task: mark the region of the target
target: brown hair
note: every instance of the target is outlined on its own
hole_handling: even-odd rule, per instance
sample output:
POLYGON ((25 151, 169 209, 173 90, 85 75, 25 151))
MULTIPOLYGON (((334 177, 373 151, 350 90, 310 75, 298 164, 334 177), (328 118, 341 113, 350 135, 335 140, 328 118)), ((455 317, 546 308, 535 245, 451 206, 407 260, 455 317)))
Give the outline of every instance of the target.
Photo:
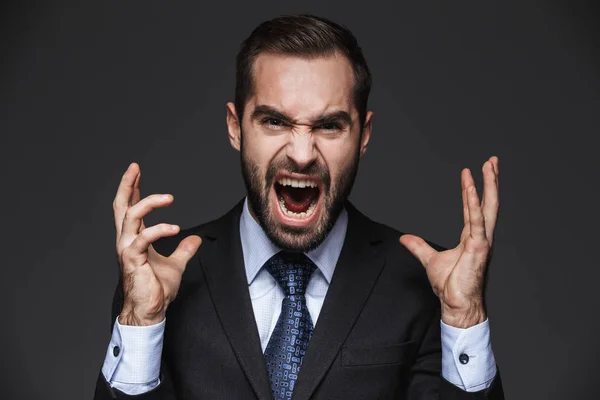
POLYGON ((269 52, 296 55, 306 57, 315 57, 333 54, 339 52, 348 58, 352 66, 355 80, 354 85, 354 103, 358 111, 361 129, 364 123, 367 110, 367 103, 371 85, 371 75, 365 59, 355 37, 349 29, 327 19, 305 14, 300 15, 285 15, 261 23, 242 44, 236 59, 236 73, 235 108, 241 123, 244 108, 247 98, 251 95, 253 88, 252 65, 261 52, 269 52))

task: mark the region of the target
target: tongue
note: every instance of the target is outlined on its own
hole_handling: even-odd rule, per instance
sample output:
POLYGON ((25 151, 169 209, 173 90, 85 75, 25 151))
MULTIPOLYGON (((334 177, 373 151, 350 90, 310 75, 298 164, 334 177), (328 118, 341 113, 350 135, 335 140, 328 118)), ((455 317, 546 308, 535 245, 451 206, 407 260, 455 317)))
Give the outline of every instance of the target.
POLYGON ((297 213, 306 212, 314 199, 318 196, 318 188, 297 188, 289 186, 282 186, 280 189, 280 193, 288 210, 297 213))

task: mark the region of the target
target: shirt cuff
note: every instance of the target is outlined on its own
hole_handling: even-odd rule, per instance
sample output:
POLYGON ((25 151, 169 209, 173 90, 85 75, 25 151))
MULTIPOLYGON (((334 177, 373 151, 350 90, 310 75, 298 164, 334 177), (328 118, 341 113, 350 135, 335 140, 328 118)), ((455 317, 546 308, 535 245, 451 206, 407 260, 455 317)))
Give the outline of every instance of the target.
POLYGON ((489 320, 485 321, 472 327, 464 329, 451 326, 440 320, 441 326, 442 356, 442 376, 447 380, 462 389, 471 392, 480 391, 489 387, 497 371, 495 359, 491 346, 489 320))
POLYGON ((157 324, 149 326, 135 326, 121 325, 117 316, 102 369, 103 376, 109 384, 127 394, 132 395, 144 393, 158 386, 160 382, 159 378, 165 325, 166 319, 157 324))

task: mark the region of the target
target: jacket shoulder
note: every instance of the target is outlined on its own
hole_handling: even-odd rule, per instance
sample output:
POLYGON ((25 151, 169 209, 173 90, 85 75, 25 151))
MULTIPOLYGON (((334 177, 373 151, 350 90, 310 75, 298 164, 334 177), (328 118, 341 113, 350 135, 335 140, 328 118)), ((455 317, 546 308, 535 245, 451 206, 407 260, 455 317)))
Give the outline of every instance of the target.
MULTIPOLYGON (((396 247, 399 243, 399 238, 403 235, 409 233, 386 224, 372 219, 357 209, 353 205, 349 205, 348 211, 357 222, 358 220, 364 231, 369 232, 370 239, 374 242, 380 242, 385 247, 392 246, 396 247)), ((426 242, 436 250, 439 251, 447 250, 447 248, 436 243, 420 235, 417 235, 423 238, 426 242)), ((405 247, 400 244, 401 248, 405 247)))

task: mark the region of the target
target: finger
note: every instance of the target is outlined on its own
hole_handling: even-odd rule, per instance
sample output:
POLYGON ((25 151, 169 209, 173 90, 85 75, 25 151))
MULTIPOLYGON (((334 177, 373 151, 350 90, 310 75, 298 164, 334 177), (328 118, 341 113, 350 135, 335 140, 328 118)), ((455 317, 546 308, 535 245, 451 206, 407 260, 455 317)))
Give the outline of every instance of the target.
POLYGON ((123 219, 123 224, 121 238, 129 238, 133 237, 139 233, 142 222, 142 218, 146 216, 151 211, 156 208, 166 207, 166 206, 170 205, 173 200, 173 196, 169 194, 153 194, 141 200, 136 204, 128 208, 123 219))
POLYGON ((438 252, 430 246, 425 240, 415 235, 405 234, 400 237, 399 241, 422 263, 425 268, 427 268, 429 261, 433 255, 438 252))
MULTIPOLYGON (((140 185, 141 175, 141 169, 139 173, 140 174, 138 174, 134 183, 133 191, 131 200, 130 205, 132 206, 136 204, 140 201, 141 197, 140 185)), ((140 228, 138 232, 140 232, 144 229, 146 228, 142 218, 140 228)))
POLYGON ((498 189, 499 187, 499 158, 496 156, 492 156, 490 159, 493 165, 494 171, 496 175, 496 185, 498 189))
POLYGON ((470 236, 474 239, 479 240, 486 239, 485 227, 485 223, 483 215, 480 204, 479 197, 476 190, 476 188, 473 184, 467 191, 468 203, 469 208, 470 236))
POLYGON ((124 256, 131 261, 137 261, 141 262, 145 261, 148 248, 153 242, 163 237, 176 235, 179 231, 179 226, 165 223, 161 223, 147 228, 140 232, 132 242, 128 248, 123 252, 124 256))
POLYGON ((130 203, 131 206, 136 204, 141 200, 140 191, 141 170, 140 170, 136 177, 133 187, 132 195, 130 203))
POLYGON ((183 239, 178 246, 175 251, 171 254, 170 259, 176 260, 176 263, 182 267, 185 267, 187 263, 194 255, 197 251, 202 242, 202 240, 199 236, 195 235, 191 235, 183 239))
POLYGON ((494 163, 494 169, 496 176, 496 185, 499 193, 499 158, 496 156, 494 156, 491 158, 494 163))
POLYGON ((461 172, 461 182, 463 205, 463 219, 465 226, 470 227, 470 217, 468 205, 468 188, 474 185, 474 181, 471 174, 470 169, 464 168, 461 172))
POLYGON ((468 207, 467 190, 462 188, 463 215, 464 225, 461 234, 460 238, 460 242, 461 244, 468 238, 470 234, 470 230, 469 213, 468 207))
POLYGON ((491 158, 494 159, 494 169, 496 176, 496 184, 498 192, 499 192, 499 158, 494 156, 494 157, 491 158))
MULTIPOLYGON (((483 164, 482 169, 483 174, 484 178, 484 190, 487 186, 486 177, 493 175, 493 182, 496 187, 496 192, 498 189, 498 173, 497 169, 498 157, 494 156, 487 161, 483 164)), ((482 200, 482 206, 486 203, 485 189, 484 191, 484 196, 482 200)))
POLYGON ((459 243, 460 246, 464 245, 466 241, 470 236, 470 224, 468 224, 464 226, 460 236, 459 243))
POLYGON ((470 170, 471 169, 465 168, 462 171, 462 183, 466 199, 467 209, 465 219, 467 221, 466 226, 468 226, 469 236, 481 238, 481 228, 484 222, 479 199, 477 194, 474 180, 470 170))
POLYGON ((464 179, 461 174, 462 199, 463 211, 463 221, 465 226, 468 226, 469 224, 468 202, 465 185, 464 183, 464 179))
POLYGON ((498 187, 496 183, 496 174, 494 170, 494 164, 491 160, 483 164, 483 169, 484 187, 483 198, 481 206, 483 215, 485 222, 486 236, 490 239, 493 235, 494 228, 496 223, 499 205, 498 191, 498 187))
POLYGON ((122 224, 124 216, 129 206, 133 192, 133 186, 140 171, 139 165, 135 162, 130 164, 128 168, 122 177, 115 197, 113 201, 113 207, 115 222, 115 226, 117 233, 117 241, 121 234, 122 224))
POLYGON ((499 158, 496 156, 492 156, 490 159, 490 161, 492 161, 496 175, 497 177, 499 174, 499 158))

